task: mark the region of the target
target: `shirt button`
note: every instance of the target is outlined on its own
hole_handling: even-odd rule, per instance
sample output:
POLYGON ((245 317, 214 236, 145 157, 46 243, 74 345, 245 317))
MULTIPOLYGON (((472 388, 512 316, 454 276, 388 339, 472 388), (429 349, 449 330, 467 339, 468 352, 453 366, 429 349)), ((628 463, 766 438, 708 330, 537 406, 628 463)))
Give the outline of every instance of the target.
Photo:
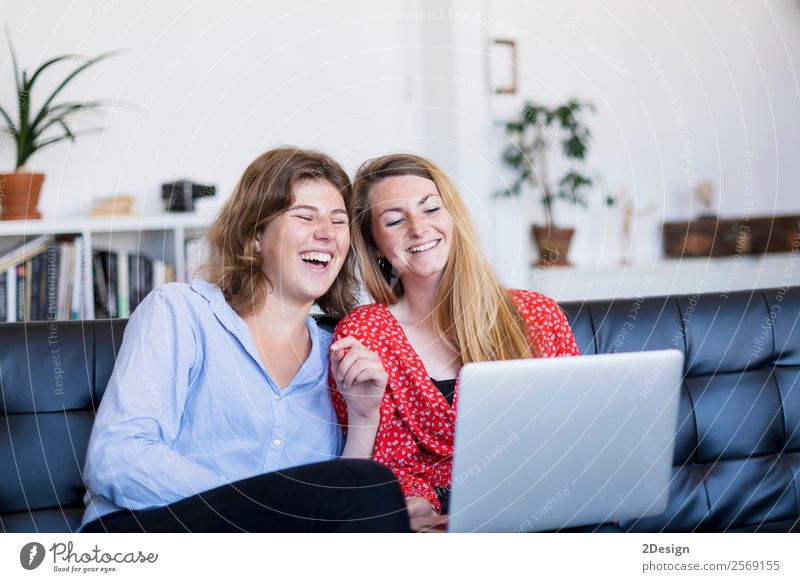
POLYGON ((280 439, 276 439, 273 441, 274 445, 279 446, 281 444, 281 440, 280 439))
POLYGON ((276 401, 280 401, 281 400, 281 396, 277 394, 273 396, 276 401))

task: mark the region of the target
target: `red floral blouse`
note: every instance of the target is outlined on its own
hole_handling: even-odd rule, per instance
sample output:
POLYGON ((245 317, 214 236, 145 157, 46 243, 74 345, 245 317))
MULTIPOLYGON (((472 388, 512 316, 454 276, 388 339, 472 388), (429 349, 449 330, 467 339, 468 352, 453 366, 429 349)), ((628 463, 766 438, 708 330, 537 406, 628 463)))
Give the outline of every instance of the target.
MULTIPOLYGON (((452 408, 431 380, 420 358, 409 343, 401 326, 383 303, 359 306, 340 321, 334 333, 334 341, 347 336, 353 336, 369 349, 378 354, 389 377, 387 389, 380 406, 380 424, 377 432, 373 459, 388 468, 398 477, 405 497, 424 497, 439 513, 440 507, 435 488, 449 488, 451 484, 451 462, 458 395, 457 386, 452 408)), ((580 355, 573 335, 562 309, 551 299, 534 291, 510 290, 509 294, 518 307, 528 326, 531 342, 537 346, 544 357, 580 355)), ((330 373, 332 399, 342 428, 347 426, 346 404, 330 373)))

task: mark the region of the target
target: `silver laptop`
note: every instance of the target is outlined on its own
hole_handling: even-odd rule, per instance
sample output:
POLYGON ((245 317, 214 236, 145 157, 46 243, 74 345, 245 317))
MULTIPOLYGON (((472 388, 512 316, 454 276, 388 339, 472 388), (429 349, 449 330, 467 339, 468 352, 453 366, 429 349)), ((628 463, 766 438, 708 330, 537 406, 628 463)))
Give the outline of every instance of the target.
POLYGON ((662 514, 667 507, 684 356, 677 350, 465 364, 460 373, 458 412, 456 426, 448 530, 458 532, 502 532, 545 531, 662 514))

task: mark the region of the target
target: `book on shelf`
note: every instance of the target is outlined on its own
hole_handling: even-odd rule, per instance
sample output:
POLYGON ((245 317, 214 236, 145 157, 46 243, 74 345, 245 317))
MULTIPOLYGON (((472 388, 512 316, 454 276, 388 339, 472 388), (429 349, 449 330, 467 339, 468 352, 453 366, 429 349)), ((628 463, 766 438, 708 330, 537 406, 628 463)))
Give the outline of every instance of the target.
POLYGON ((48 320, 56 320, 58 315, 58 303, 59 299, 58 292, 58 273, 61 266, 59 262, 58 243, 48 246, 45 264, 45 272, 46 284, 43 295, 44 303, 44 318, 48 320))
POLYGON ((80 236, 76 238, 71 246, 70 254, 72 258, 71 269, 71 275, 69 278, 67 294, 65 298, 65 304, 69 306, 69 319, 77 320, 82 318, 88 311, 88 300, 87 291, 85 287, 83 274, 87 267, 85 263, 85 240, 80 236))
POLYGON ((10 251, 0 258, 0 272, 3 272, 10 268, 25 262, 34 256, 46 251, 47 246, 52 240, 52 236, 48 235, 43 235, 29 241, 25 241, 21 246, 10 251))
POLYGON ((139 252, 122 249, 85 249, 87 243, 81 235, 40 236, 24 243, 0 257, 0 322, 75 320, 84 318, 92 311, 89 303, 94 290, 95 318, 127 318, 153 288, 175 280, 175 266, 158 259, 152 259, 139 252), (91 284, 93 289, 87 289, 86 284, 91 284))
POLYGON ((31 258, 26 264, 26 298, 27 302, 26 311, 26 319, 31 321, 40 319, 39 299, 42 288, 42 279, 41 260, 44 254, 40 254, 31 258))
POLYGON ((158 259, 152 259, 138 252, 122 250, 92 249, 93 279, 95 302, 95 318, 128 318, 149 292, 164 284, 175 280, 175 267, 158 259))
POLYGON ((17 285, 17 313, 16 317, 18 321, 26 321, 26 281, 25 277, 26 271, 26 263, 22 263, 16 267, 17 285))
POLYGON ((46 246, 46 251, 35 256, 31 260, 31 275, 26 281, 26 285, 30 285, 31 292, 29 320, 55 320, 57 311, 57 272, 58 268, 57 255, 57 243, 51 242, 46 246))
POLYGON ((71 303, 70 290, 70 280, 74 270, 72 264, 75 245, 69 242, 58 242, 58 257, 56 297, 57 297, 55 319, 60 320, 65 320, 70 319, 70 307, 71 303))
POLYGON ((129 273, 129 306, 131 313, 135 310, 147 294, 155 287, 153 283, 153 261, 144 255, 138 254, 131 254, 128 259, 129 273))
POLYGON ((78 248, 81 242, 80 235, 61 235, 57 237, 47 236, 38 238, 34 241, 27 242, 0 258, 0 264, 3 268, 0 272, 0 279, 4 293, 0 300, 0 322, 76 319, 81 313, 72 314, 73 289, 82 289, 82 273, 78 248))
POLYGON ((6 316, 3 321, 10 322, 15 322, 17 313, 17 286, 16 267, 10 267, 4 274, 6 281, 6 302, 7 300, 6 316))
POLYGON ((110 261, 109 256, 111 252, 92 249, 92 266, 94 293, 94 302, 95 318, 102 319, 114 317, 116 310, 111 308, 111 295, 109 286, 112 281, 109 273, 110 261))
POLYGON ((4 322, 7 321, 7 310, 8 306, 7 293, 7 278, 5 273, 2 273, 2 276, 0 278, 0 322, 4 322))
POLYGON ((117 280, 119 288, 118 301, 118 317, 122 318, 126 318, 130 316, 130 288, 129 265, 129 252, 122 250, 118 252, 117 263, 117 280))
POLYGON ((31 307, 32 297, 33 261, 32 258, 23 263, 22 278, 23 296, 21 318, 24 321, 31 321, 31 307))
POLYGON ((195 276, 199 275, 202 266, 208 258, 209 254, 209 247, 205 237, 198 237, 186 240, 185 245, 186 266, 185 281, 191 282, 195 276))

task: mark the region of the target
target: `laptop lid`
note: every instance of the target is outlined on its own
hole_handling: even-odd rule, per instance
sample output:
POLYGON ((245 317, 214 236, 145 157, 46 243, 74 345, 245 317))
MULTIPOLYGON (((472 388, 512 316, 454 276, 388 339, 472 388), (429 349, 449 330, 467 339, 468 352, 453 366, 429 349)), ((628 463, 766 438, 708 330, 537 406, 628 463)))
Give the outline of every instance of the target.
POLYGON ((655 351, 559 358, 547 358, 467 364, 461 369, 448 529, 452 531, 545 531, 660 514, 667 508, 684 354, 676 350, 655 351))

